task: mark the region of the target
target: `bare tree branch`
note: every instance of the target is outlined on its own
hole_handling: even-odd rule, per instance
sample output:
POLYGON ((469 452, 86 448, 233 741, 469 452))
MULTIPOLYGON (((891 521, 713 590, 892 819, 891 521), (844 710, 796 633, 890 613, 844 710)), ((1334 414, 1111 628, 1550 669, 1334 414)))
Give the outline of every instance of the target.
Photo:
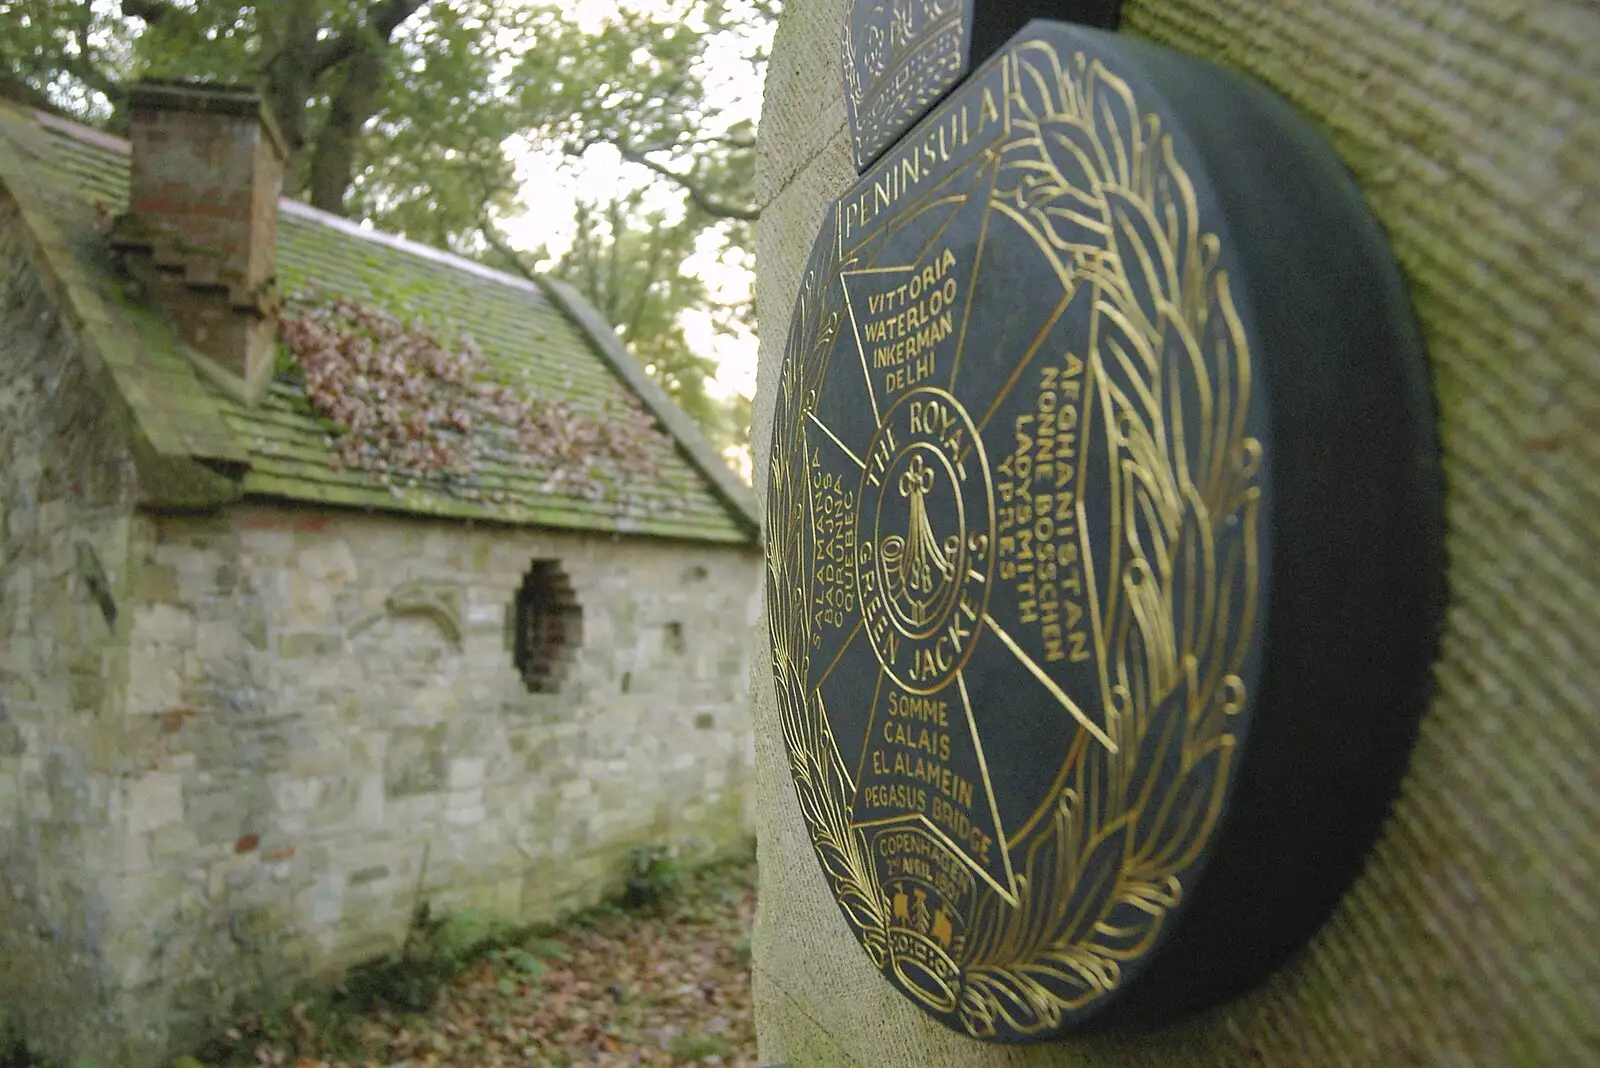
POLYGON ((92 52, 89 35, 92 26, 93 10, 92 0, 82 0, 78 13, 79 17, 73 27, 74 38, 77 45, 80 57, 87 62, 91 61, 92 52))
POLYGON ((479 221, 479 229, 488 245, 506 261, 509 267, 528 281, 533 282, 537 281, 537 274, 523 260, 518 251, 509 245, 491 220, 485 215, 479 221))
MULTIPOLYGON (((648 285, 636 296, 632 316, 619 333, 630 346, 635 340, 641 327, 642 321, 651 293, 648 285)), ((652 237, 649 265, 644 275, 645 279, 655 279, 660 272, 662 260, 666 251, 666 243, 660 239, 659 232, 652 237)), ((614 247, 621 244, 615 235, 613 241, 614 247)))
MULTIPOLYGON (((734 149, 753 149, 757 143, 754 135, 744 136, 729 134, 718 134, 693 137, 680 137, 661 143, 629 146, 632 152, 643 154, 648 154, 660 152, 679 152, 702 148, 724 147, 734 149)), ((590 140, 587 144, 600 143, 596 140, 590 140)))
POLYGON ((44 91, 28 83, 20 77, 5 71, 0 71, 0 97, 55 114, 66 114, 44 91))
POLYGON ((352 28, 320 43, 313 55, 309 64, 310 76, 314 79, 363 48, 363 32, 370 32, 386 43, 403 23, 428 2, 428 0, 377 0, 366 10, 364 27, 352 28))
MULTIPOLYGON (((602 310, 608 321, 615 324, 620 317, 622 297, 620 283, 622 235, 626 226, 623 216, 623 203, 614 199, 607 207, 606 217, 611 233, 611 240, 607 258, 606 283, 603 290, 595 288, 596 296, 603 291, 606 301, 602 310)), ((629 339, 624 334, 625 342, 629 339)))
MULTIPOLYGON (((599 257, 590 255, 583 258, 580 266, 588 276, 587 292, 592 303, 596 304, 603 315, 610 321, 610 315, 606 302, 610 298, 601 285, 599 275, 599 257)), ((592 222, 592 211, 580 205, 576 217, 577 227, 581 233, 592 222)), ((611 207, 615 210, 614 202, 611 207)))
POLYGON ((313 82, 337 65, 339 69, 338 87, 331 96, 327 117, 312 143, 308 181, 311 204, 339 215, 345 214, 345 199, 352 182, 361 131, 376 110, 382 82, 384 57, 397 27, 426 4, 428 0, 378 0, 366 9, 363 26, 353 27, 328 40, 310 45, 307 58, 308 82, 313 82))
POLYGON ((77 56, 62 56, 64 69, 94 90, 101 93, 114 103, 122 101, 126 95, 125 88, 94 64, 89 37, 93 12, 91 0, 83 0, 79 12, 79 19, 73 26, 74 40, 77 46, 77 56))
POLYGON ((283 133, 290 151, 290 158, 285 161, 286 191, 297 196, 301 192, 299 156, 307 141, 307 101, 313 94, 313 80, 309 72, 309 58, 317 46, 318 25, 313 9, 315 0, 280 0, 271 9, 271 18, 261 17, 263 53, 261 68, 264 92, 283 133))
POLYGON ((386 42, 397 29, 429 0, 384 0, 373 5, 368 12, 372 27, 386 42))
POLYGON ((330 100, 327 117, 313 144, 310 160, 309 190, 312 206, 340 215, 345 215, 345 200, 354 171, 360 133, 375 110, 383 72, 381 54, 369 49, 362 49, 353 54, 344 66, 342 82, 330 100))
POLYGON ((620 143, 615 145, 624 159, 636 163, 677 184, 688 196, 691 202, 705 214, 718 218, 752 221, 759 218, 760 212, 757 208, 727 204, 715 199, 697 185, 694 176, 680 174, 662 164, 658 163, 620 143))
POLYGON ((162 0, 122 0, 120 7, 121 13, 125 17, 141 19, 149 25, 154 25, 173 11, 172 7, 162 0))

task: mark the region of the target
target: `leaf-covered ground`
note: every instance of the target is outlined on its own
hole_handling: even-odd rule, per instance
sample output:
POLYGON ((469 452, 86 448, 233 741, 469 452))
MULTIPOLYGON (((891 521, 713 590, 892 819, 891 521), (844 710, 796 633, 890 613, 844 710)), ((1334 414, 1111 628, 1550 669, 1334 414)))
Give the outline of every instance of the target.
POLYGON ((422 1068, 477 1068, 481 1066, 755 1066, 755 1040, 750 997, 748 938, 755 907, 755 866, 747 862, 686 875, 680 893, 666 905, 648 911, 594 910, 563 929, 515 940, 473 958, 448 982, 430 1012, 406 1015, 381 1004, 359 1014, 329 1006, 305 1006, 273 1025, 234 1029, 224 1063, 278 1065, 296 1068, 422 1068))

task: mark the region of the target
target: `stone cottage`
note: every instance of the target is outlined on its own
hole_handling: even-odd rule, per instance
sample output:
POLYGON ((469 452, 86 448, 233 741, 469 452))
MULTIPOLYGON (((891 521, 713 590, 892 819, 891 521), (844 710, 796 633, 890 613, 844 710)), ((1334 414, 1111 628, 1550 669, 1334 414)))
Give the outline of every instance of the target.
POLYGON ((686 418, 621 350, 614 335, 570 289, 539 285, 279 199, 282 151, 254 96, 213 86, 146 85, 134 93, 130 142, 0 101, 0 1010, 50 1055, 141 1068, 301 982, 397 947, 416 907, 475 907, 526 919, 554 916, 616 888, 633 847, 668 843, 702 857, 742 848, 753 824, 745 643, 759 572, 758 525, 745 490, 686 418), (471 493, 442 475, 396 481, 334 459, 334 438, 275 342, 280 298, 308 287, 471 329, 490 380, 520 396, 556 399, 596 427, 627 410, 645 420, 643 466, 595 467, 605 477, 575 482, 503 442, 473 461, 471 493))

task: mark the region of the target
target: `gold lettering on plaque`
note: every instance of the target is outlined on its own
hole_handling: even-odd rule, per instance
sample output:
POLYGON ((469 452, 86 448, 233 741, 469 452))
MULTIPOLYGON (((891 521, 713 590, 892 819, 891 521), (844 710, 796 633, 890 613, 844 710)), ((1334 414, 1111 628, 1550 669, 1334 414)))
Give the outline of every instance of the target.
MULTIPOLYGON (((1114 70, 1079 53, 1063 57, 1045 40, 1022 40, 939 105, 839 202, 802 283, 780 380, 767 496, 768 611, 777 702, 800 807, 846 918, 877 965, 968 1034, 1045 1032, 1116 988, 1123 968, 1151 946, 1220 817, 1258 607, 1261 444, 1252 434, 1252 357, 1219 250, 1173 140, 1114 70), (1053 320, 994 326, 1021 255, 1037 258, 1027 282, 1060 299, 1053 320), (1030 745, 1049 752, 1041 773, 1020 752, 985 748, 1008 715, 1027 715, 1030 745), (1000 280, 985 277, 985 243, 1003 230, 1011 258, 1000 280), (986 326, 968 332, 975 295, 986 326)), ((1054 303, 1031 292, 1015 314, 1054 303)))

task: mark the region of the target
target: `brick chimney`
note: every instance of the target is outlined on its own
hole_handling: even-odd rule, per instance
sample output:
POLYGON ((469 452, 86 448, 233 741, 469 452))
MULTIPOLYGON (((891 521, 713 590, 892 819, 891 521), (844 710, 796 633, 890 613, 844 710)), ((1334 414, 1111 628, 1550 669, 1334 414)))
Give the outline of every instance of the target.
POLYGON ((132 159, 129 208, 113 225, 109 240, 146 297, 169 314, 193 351, 189 355, 210 378, 244 403, 256 403, 264 393, 273 369, 278 298, 276 279, 276 231, 285 152, 282 137, 255 92, 234 87, 195 83, 145 81, 130 92, 132 159))

